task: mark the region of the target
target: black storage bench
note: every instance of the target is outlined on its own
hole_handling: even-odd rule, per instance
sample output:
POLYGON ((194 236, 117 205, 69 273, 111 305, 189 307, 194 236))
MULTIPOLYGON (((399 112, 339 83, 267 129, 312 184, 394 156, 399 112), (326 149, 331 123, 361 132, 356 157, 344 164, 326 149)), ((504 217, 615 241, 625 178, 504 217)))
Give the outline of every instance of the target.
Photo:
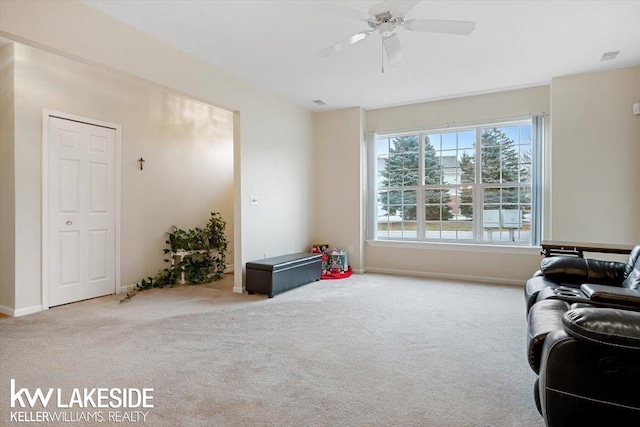
POLYGON ((305 253, 295 253, 246 263, 246 289, 249 294, 260 293, 266 293, 270 299, 277 294, 320 279, 322 270, 321 254, 305 253))

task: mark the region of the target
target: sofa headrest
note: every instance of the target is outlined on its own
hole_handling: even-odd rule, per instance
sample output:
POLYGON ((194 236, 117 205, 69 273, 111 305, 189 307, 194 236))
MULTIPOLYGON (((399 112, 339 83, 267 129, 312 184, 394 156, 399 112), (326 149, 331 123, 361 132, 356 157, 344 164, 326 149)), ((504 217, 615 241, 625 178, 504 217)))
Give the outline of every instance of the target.
POLYGON ((626 276, 627 265, 620 262, 610 261, 606 261, 568 256, 558 256, 556 257, 548 257, 542 259, 540 269, 546 278, 557 283, 570 283, 574 284, 593 283, 616 286, 620 286, 626 276))
POLYGON ((592 308, 580 308, 568 311, 564 313, 562 320, 565 331, 576 338, 589 341, 600 344, 605 344, 623 348, 640 349, 640 312, 617 309, 605 308, 592 308))

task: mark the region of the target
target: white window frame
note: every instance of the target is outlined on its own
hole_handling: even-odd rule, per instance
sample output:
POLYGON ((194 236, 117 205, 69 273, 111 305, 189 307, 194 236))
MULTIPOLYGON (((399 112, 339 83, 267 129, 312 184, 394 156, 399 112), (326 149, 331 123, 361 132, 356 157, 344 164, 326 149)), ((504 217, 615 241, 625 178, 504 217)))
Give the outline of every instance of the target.
POLYGON ((544 115, 478 122, 456 127, 446 126, 425 128, 408 131, 386 132, 378 134, 373 132, 367 135, 368 163, 368 218, 366 232, 368 241, 390 242, 418 244, 423 243, 449 243, 487 246, 492 245, 526 247, 538 246, 541 238, 543 208, 542 185, 543 174, 542 167, 542 148, 544 144, 544 115), (389 138, 413 135, 419 137, 420 181, 418 185, 397 188, 403 190, 416 190, 417 199, 416 226, 416 237, 379 237, 377 229, 378 210, 377 195, 378 189, 377 150, 378 138, 389 138), (531 183, 482 183, 481 157, 481 129, 495 127, 500 128, 531 123, 532 147, 531 183), (458 132, 467 130, 475 130, 475 159, 476 157, 475 184, 450 184, 428 185, 424 184, 424 136, 428 134, 458 132), (531 188, 531 238, 529 242, 497 241, 484 240, 483 211, 485 188, 506 188, 520 187, 531 188), (437 239, 427 238, 425 231, 425 220, 418 220, 425 217, 425 206, 424 193, 427 188, 460 188, 465 185, 473 185, 473 239, 437 239))

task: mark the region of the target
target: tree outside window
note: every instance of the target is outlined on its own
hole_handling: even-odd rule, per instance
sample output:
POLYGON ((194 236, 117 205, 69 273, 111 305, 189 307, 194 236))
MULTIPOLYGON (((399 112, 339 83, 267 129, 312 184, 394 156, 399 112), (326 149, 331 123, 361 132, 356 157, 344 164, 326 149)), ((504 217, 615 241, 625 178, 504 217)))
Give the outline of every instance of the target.
MULTIPOLYGON (((418 135, 394 137, 390 142, 388 157, 384 160, 384 166, 381 172, 382 179, 379 187, 416 187, 421 181, 419 175, 420 152, 419 148, 420 140, 418 135)), ((390 216, 400 215, 404 220, 417 220, 416 207, 417 203, 415 191, 399 191, 389 190, 386 198, 382 196, 379 201, 382 205, 382 209, 390 216)), ((426 189, 425 194, 425 201, 427 205, 425 209, 425 220, 447 220, 452 218, 452 213, 449 205, 450 199, 448 192, 434 189, 426 189)), ((438 185, 442 183, 443 177, 443 171, 440 164, 440 159, 437 154, 427 135, 425 139, 424 154, 424 185, 438 185)))
MULTIPOLYGON (((520 167, 518 150, 514 145, 514 141, 508 137, 500 128, 487 128, 481 130, 481 173, 482 183, 518 183, 520 167)), ((518 201, 518 188, 504 189, 492 189, 486 188, 484 194, 484 205, 501 205, 505 209, 516 209, 518 201)), ((463 182, 475 183, 475 156, 464 153, 460 162, 463 182)), ((472 203, 472 186, 462 187, 461 194, 461 203, 468 204, 472 203)), ((469 219, 473 218, 473 211, 469 205, 463 205, 460 213, 469 219)))

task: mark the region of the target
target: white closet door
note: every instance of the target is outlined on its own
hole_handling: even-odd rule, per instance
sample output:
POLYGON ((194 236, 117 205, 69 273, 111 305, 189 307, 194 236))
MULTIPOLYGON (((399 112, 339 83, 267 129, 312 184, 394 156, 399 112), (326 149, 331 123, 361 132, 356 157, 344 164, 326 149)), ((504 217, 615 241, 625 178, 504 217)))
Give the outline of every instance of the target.
POLYGON ((116 130, 50 116, 49 131, 49 243, 47 261, 49 268, 49 306, 53 306, 114 293, 116 289, 115 274, 115 155, 116 130))

